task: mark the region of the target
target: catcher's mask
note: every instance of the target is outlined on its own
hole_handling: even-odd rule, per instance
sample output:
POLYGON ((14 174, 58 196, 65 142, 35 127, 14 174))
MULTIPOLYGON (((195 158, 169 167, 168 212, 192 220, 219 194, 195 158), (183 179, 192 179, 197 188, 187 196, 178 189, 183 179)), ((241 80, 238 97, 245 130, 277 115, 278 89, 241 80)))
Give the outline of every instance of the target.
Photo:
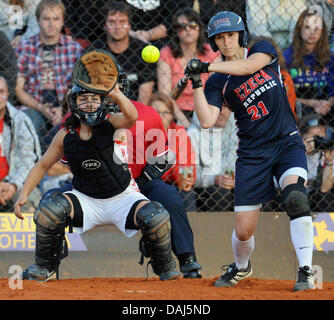
MULTIPOLYGON (((127 97, 128 97, 129 91, 129 82, 127 78, 127 76, 123 69, 119 64, 118 66, 119 74, 118 81, 118 85, 121 92, 127 97)), ((119 106, 115 103, 112 101, 110 101, 109 104, 109 113, 119 113, 120 111, 119 106)))
POLYGON ((108 104, 108 98, 107 94, 102 94, 86 90, 74 84, 69 90, 67 94, 67 99, 71 112, 76 116, 77 116, 82 123, 88 126, 93 126, 97 125, 107 118, 106 117, 109 111, 108 104), (91 100, 81 103, 77 103, 77 97, 82 95, 87 97, 91 96, 99 95, 101 100, 100 102, 95 102, 91 100), (87 105, 84 109, 83 105, 87 105))

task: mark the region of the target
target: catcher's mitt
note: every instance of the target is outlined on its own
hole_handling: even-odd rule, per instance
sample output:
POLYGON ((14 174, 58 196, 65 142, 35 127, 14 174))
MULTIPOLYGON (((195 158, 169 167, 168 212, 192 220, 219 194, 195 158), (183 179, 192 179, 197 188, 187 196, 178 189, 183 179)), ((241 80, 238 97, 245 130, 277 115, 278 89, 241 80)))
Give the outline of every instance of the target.
POLYGON ((118 65, 114 56, 109 52, 105 50, 99 49, 94 49, 82 55, 76 62, 74 66, 73 76, 73 80, 77 85, 86 90, 101 94, 105 94, 111 91, 114 87, 118 81, 119 72, 118 65))

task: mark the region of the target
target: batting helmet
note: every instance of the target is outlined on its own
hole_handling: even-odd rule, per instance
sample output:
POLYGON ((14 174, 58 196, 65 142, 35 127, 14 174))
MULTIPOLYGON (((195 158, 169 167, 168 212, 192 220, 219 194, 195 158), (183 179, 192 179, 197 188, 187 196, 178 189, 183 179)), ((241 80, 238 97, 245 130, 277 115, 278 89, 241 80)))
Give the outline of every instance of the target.
POLYGON ((242 19, 240 16, 232 12, 227 11, 223 11, 218 13, 209 20, 208 27, 208 37, 210 45, 213 51, 217 52, 218 48, 214 40, 215 35, 225 32, 239 31, 239 42, 240 46, 247 47, 247 38, 248 38, 246 29, 242 19))

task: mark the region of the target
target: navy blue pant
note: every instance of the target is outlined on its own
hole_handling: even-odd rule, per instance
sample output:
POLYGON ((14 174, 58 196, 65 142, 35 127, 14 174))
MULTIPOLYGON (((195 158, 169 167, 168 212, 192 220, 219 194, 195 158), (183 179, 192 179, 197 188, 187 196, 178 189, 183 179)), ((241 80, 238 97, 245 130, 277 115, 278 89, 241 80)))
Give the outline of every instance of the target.
POLYGON ((149 200, 161 203, 170 214, 171 228, 171 233, 172 249, 175 255, 179 255, 185 253, 195 253, 193 232, 190 226, 185 205, 182 198, 175 187, 166 183, 160 179, 155 179, 144 184, 140 189, 141 193, 146 196, 149 200))
MULTIPOLYGON (((156 179, 148 182, 140 188, 141 193, 146 196, 149 200, 161 203, 170 214, 171 229, 171 240, 173 253, 177 256, 184 253, 195 253, 193 233, 189 223, 186 208, 182 198, 175 187, 164 182, 160 179, 156 179)), ((53 191, 64 192, 72 190, 72 185, 70 184, 64 187, 48 190, 45 194, 53 191)))

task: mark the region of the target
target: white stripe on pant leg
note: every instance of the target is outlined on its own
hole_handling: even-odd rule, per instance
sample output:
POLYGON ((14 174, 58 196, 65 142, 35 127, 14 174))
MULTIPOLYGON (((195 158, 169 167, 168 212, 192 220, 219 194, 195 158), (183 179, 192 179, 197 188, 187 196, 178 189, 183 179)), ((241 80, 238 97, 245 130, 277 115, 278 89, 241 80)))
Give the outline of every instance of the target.
POLYGON ((279 180, 279 185, 282 190, 282 185, 284 178, 290 175, 296 175, 302 177, 306 182, 307 180, 307 172, 304 168, 298 167, 294 167, 285 171, 281 176, 279 180))
POLYGON ((262 205, 263 204, 259 204, 255 205, 250 205, 236 206, 234 207, 234 211, 236 212, 251 211, 261 209, 262 205))

